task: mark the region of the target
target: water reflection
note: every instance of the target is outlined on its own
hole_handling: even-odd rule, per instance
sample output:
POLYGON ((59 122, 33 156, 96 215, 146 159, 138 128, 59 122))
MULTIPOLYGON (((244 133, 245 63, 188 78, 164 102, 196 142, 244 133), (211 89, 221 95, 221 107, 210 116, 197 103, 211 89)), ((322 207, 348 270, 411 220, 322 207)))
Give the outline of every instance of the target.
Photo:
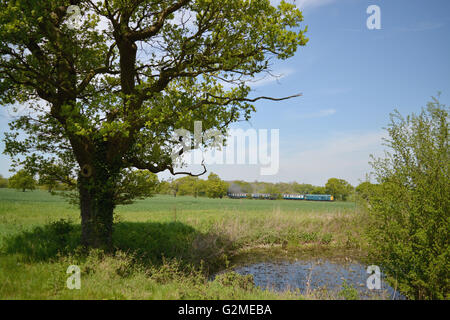
POLYGON ((379 298, 386 299, 403 299, 405 298, 391 287, 381 277, 381 289, 377 290, 369 290, 366 285, 367 278, 371 275, 366 273, 367 267, 357 262, 347 263, 343 263, 321 259, 315 260, 281 261, 262 262, 240 265, 233 270, 242 275, 253 274, 255 285, 273 290, 280 291, 299 289, 303 293, 307 293, 321 289, 325 289, 330 293, 338 294, 343 288, 344 281, 350 286, 357 290, 361 299, 379 298))

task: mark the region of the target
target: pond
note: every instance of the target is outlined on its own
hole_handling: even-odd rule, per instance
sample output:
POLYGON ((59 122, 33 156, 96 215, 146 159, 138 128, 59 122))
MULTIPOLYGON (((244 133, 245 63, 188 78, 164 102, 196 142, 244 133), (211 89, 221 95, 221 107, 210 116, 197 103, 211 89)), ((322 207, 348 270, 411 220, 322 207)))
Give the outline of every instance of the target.
POLYGON ((380 278, 381 282, 381 288, 369 290, 367 286, 367 279, 371 276, 367 272, 367 265, 361 263, 353 259, 338 257, 309 257, 301 256, 296 258, 284 256, 272 256, 258 255, 253 256, 248 254, 235 260, 233 264, 232 270, 243 275, 252 274, 255 285, 266 289, 277 291, 295 290, 298 289, 301 293, 310 296, 311 292, 314 297, 321 298, 341 299, 346 297, 345 292, 357 292, 358 299, 404 299, 406 298, 389 285, 384 279, 383 273, 380 278), (347 290, 343 289, 347 286, 347 290))

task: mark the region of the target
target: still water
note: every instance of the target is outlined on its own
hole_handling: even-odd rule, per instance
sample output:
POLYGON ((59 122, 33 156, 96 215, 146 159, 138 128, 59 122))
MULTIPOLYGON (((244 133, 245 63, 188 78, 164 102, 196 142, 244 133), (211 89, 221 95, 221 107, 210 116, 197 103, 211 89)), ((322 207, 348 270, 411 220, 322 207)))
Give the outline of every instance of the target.
POLYGON ((253 261, 249 263, 241 262, 232 269, 239 274, 245 275, 249 274, 253 275, 255 285, 260 287, 277 291, 294 290, 298 289, 303 293, 317 292, 326 290, 328 297, 341 298, 340 292, 343 290, 344 283, 357 290, 360 299, 406 299, 402 295, 388 284, 381 274, 381 289, 369 290, 366 284, 370 274, 367 273, 367 266, 355 261, 350 262, 319 258, 313 259, 297 259, 291 260, 276 259, 260 261, 253 261))

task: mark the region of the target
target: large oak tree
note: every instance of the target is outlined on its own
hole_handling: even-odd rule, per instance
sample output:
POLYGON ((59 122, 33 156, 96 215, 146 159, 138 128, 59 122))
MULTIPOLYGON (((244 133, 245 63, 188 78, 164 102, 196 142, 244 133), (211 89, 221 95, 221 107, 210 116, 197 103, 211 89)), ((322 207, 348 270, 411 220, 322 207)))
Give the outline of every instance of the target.
MULTIPOLYGON (((15 164, 41 176, 46 175, 77 188, 79 193, 82 224, 82 243, 87 246, 106 247, 111 246, 113 213, 117 191, 125 173, 143 169, 155 173, 167 170, 177 175, 171 156, 179 142, 173 139, 174 130, 184 128, 193 131, 193 121, 202 121, 202 130, 215 129, 225 134, 228 124, 241 119, 248 119, 254 108, 252 103, 260 99, 278 99, 267 97, 250 97, 251 89, 247 81, 269 71, 271 59, 286 59, 292 56, 299 46, 306 44, 305 29, 301 29, 302 14, 294 5, 283 2, 276 8, 267 0, 134 0, 76 1, 48 0, 35 1, 19 0, 12 1, 0 0, 0 105, 27 105, 27 111, 10 123, 11 130, 5 136, 6 153, 13 157, 15 164)), ((202 141, 206 148, 212 141, 202 141)))

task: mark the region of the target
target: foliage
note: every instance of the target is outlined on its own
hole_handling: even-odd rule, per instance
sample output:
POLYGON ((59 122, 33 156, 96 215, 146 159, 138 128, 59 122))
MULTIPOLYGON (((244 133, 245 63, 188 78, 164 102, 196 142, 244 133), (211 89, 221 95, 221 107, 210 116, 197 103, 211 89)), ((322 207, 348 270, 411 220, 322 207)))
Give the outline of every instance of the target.
POLYGON ((326 193, 333 195, 336 200, 341 200, 346 201, 348 197, 353 191, 353 187, 346 181, 342 179, 332 178, 330 178, 325 185, 326 193))
MULTIPOLYGON (((157 191, 159 187, 159 181, 157 175, 147 170, 122 170, 117 182, 117 186, 113 195, 114 203, 118 205, 123 205, 132 204, 135 200, 148 198, 153 196, 157 191)), ((79 205, 79 195, 77 191, 70 190, 66 193, 61 193, 64 197, 68 198, 70 203, 79 205)))
POLYGON ((175 197, 177 196, 180 184, 180 181, 177 179, 171 181, 169 187, 170 194, 171 194, 175 197))
MULTIPOLYGON (((266 97, 249 97, 251 90, 248 80, 270 71, 269 60, 291 58, 299 47, 307 44, 306 29, 299 28, 304 16, 296 7, 283 1, 275 8, 269 0, 228 0, 224 1, 198 0, 93 1, 79 0, 69 2, 80 7, 81 23, 74 28, 66 0, 47 0, 34 2, 20 0, 3 2, 0 14, 0 105, 24 104, 24 115, 10 123, 10 132, 5 132, 5 153, 11 156, 15 165, 23 165, 31 172, 53 176, 56 180, 68 184, 76 179, 79 191, 85 244, 93 246, 110 246, 112 237, 112 219, 117 191, 128 170, 148 170, 154 174, 167 170, 173 174, 183 174, 175 169, 182 163, 173 159, 182 154, 176 130, 184 129, 194 132, 194 121, 202 121, 202 131, 213 129, 224 135, 232 122, 248 120, 255 109, 253 103, 266 97)), ((195 147, 211 148, 216 142, 212 138, 199 141, 195 147)))
POLYGON ((227 194, 228 187, 228 183, 225 183, 227 182, 221 180, 217 174, 211 173, 210 174, 207 181, 206 188, 206 195, 210 198, 221 198, 227 194))
POLYGON ((171 183, 168 181, 162 180, 159 184, 158 186, 157 193, 160 194, 171 194, 171 183))
POLYGON ((9 178, 8 183, 9 188, 20 190, 24 192, 28 189, 29 190, 34 190, 36 186, 36 182, 32 176, 26 171, 26 170, 22 169, 15 174, 11 177, 9 178))
POLYGON ((263 191, 263 193, 268 194, 270 194, 270 197, 273 199, 281 199, 282 197, 282 195, 277 185, 275 184, 268 184, 263 191))
POLYGON ((312 194, 315 188, 313 185, 309 184, 303 184, 293 183, 293 193, 304 194, 312 194))
POLYGON ((325 187, 317 186, 319 187, 314 187, 313 191, 312 189, 312 194, 326 194, 327 192, 326 188, 325 187))
POLYGON ((312 243, 317 241, 318 239, 318 233, 316 232, 301 232, 298 236, 299 240, 304 243, 312 243))
POLYGON ((4 178, 1 174, 0 177, 0 188, 7 188, 8 186, 8 179, 4 178))
POLYGON ((181 178, 177 179, 178 187, 177 195, 196 195, 195 188, 196 183, 198 179, 197 177, 186 176, 181 178))
MULTIPOLYGON (((196 195, 204 197, 207 196, 208 182, 208 180, 200 179, 199 178, 196 182, 195 189, 194 188, 195 192, 194 194, 196 197, 196 195)), ((229 187, 228 183, 224 182, 227 184, 227 188, 229 187)))
MULTIPOLYGON (((52 193, 55 191, 62 191, 71 190, 71 187, 65 184, 58 181, 52 177, 48 175, 44 175, 39 177, 38 184, 39 185, 41 189, 45 189, 49 191, 48 192, 52 193)), ((73 183, 75 184, 75 180, 73 183)))
POLYGON ((356 288, 355 288, 347 283, 345 279, 342 285, 342 289, 339 293, 339 297, 340 296, 346 300, 359 300, 360 298, 359 294, 356 288))
POLYGON ((450 177, 450 155, 448 126, 449 108, 434 98, 421 113, 409 115, 405 118, 397 111, 391 115, 391 122, 387 129, 389 137, 386 141, 389 150, 383 159, 375 159, 372 163, 379 186, 374 194, 369 197, 371 219, 369 232, 371 244, 372 256, 377 259, 388 275, 398 283, 400 291, 411 298, 420 299, 448 299, 450 290, 448 273, 450 257, 449 237, 450 225, 450 177))
POLYGON ((177 184, 177 195, 191 195, 195 197, 200 196, 204 196, 206 193, 207 184, 204 180, 198 179, 198 177, 197 177, 188 176, 177 179, 172 183, 177 184))
POLYGON ((148 170, 123 170, 117 189, 116 187, 115 200, 116 204, 132 204, 134 199, 144 199, 153 196, 157 191, 159 182, 156 174, 151 172, 148 170))
POLYGON ((276 195, 276 196, 284 194, 326 194, 327 190, 323 187, 319 186, 314 186, 310 184, 301 183, 293 182, 287 183, 279 182, 281 183, 260 182, 256 181, 252 182, 248 182, 239 180, 230 181, 230 187, 229 191, 236 193, 272 193, 276 195))
POLYGON ((240 288, 246 290, 252 289, 255 287, 254 282, 253 275, 250 274, 246 275, 241 275, 233 271, 229 271, 231 272, 226 272, 216 276, 215 280, 219 283, 224 286, 230 286, 234 288, 240 288))
POLYGON ((362 199, 364 200, 368 200, 371 195, 374 194, 377 185, 370 183, 372 182, 366 181, 361 183, 355 188, 355 189, 356 194, 362 199))
POLYGON ((333 241, 333 235, 331 233, 327 233, 325 234, 321 237, 320 243, 321 242, 323 244, 327 244, 331 243, 332 239, 333 241))

